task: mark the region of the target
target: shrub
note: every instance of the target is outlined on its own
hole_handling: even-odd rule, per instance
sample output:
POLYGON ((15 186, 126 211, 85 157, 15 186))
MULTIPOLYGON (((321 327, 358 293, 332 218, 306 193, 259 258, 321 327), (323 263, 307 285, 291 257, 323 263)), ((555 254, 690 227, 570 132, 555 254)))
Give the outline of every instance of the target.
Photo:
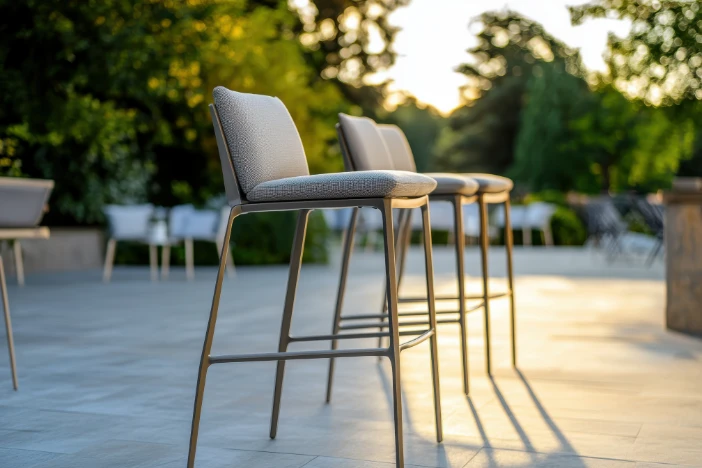
POLYGON ((551 220, 551 227, 553 234, 555 245, 583 245, 587 236, 587 232, 584 223, 573 209, 567 207, 559 206, 555 212, 551 220))

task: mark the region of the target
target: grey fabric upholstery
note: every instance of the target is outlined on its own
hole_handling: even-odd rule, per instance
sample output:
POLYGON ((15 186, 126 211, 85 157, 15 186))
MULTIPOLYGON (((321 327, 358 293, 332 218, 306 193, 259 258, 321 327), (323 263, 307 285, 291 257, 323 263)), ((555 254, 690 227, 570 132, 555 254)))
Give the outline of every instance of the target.
POLYGON ((247 196, 250 201, 259 202, 281 201, 362 198, 382 198, 415 197, 427 195, 436 187, 436 181, 429 177, 411 172, 374 170, 375 171, 365 171, 334 173, 294 177, 264 182, 255 187, 247 196))
POLYGON ((395 169, 388 149, 374 121, 365 117, 355 117, 340 113, 339 118, 340 125, 350 151, 349 157, 356 171, 379 170, 390 170, 395 169))
MULTIPOLYGON (((380 124, 377 127, 391 155, 395 170, 404 170, 416 172, 416 167, 412 151, 404 133, 398 126, 394 125, 380 124)), ((479 186, 477 182, 471 179, 458 174, 444 173, 429 173, 424 174, 436 180, 437 186, 432 194, 460 194, 468 196, 473 195, 477 192, 479 186)))
POLYGON ((377 128, 381 135, 390 154, 393 164, 394 170, 401 170, 413 172, 417 171, 412 151, 404 133, 397 125, 379 124, 377 128))
POLYGON ((443 173, 426 173, 422 174, 430 177, 437 181, 437 188, 431 193, 436 195, 445 194, 459 194, 467 196, 475 195, 478 191, 480 184, 471 178, 459 174, 443 173))
POLYGON ((499 193, 512 190, 513 186, 513 182, 511 179, 504 177, 490 174, 476 173, 463 173, 462 176, 471 178, 479 184, 478 192, 483 193, 499 193))
POLYGON ((299 134, 291 117, 285 106, 279 99, 269 96, 241 93, 229 90, 223 87, 218 87, 213 90, 214 101, 222 126, 238 181, 242 191, 247 195, 255 187, 264 182, 283 178, 310 175, 303 146, 299 134))

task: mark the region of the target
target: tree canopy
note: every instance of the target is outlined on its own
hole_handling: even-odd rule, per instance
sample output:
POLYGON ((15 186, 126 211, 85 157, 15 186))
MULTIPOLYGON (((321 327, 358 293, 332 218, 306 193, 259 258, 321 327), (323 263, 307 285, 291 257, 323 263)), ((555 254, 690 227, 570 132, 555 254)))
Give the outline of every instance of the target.
POLYGON ((91 223, 100 220, 103 203, 146 200, 168 205, 180 202, 203 201, 221 191, 221 175, 207 107, 212 89, 219 84, 239 91, 275 95, 285 102, 299 128, 312 171, 335 170, 342 166, 334 147, 336 114, 349 106, 337 86, 319 78, 319 71, 310 65, 306 50, 297 39, 300 17, 282 2, 261 2, 205 0, 150 0, 55 1, 29 0, 22 2, 0 1, 0 65, 0 160, 21 160, 21 169, 26 175, 56 179, 56 187, 49 221, 91 223))
POLYGON ((477 171, 505 173, 513 162, 515 145, 520 123, 520 116, 528 82, 536 64, 554 61, 561 63, 563 68, 570 73, 578 73, 581 67, 577 51, 570 48, 546 32, 540 24, 511 11, 484 13, 472 22, 471 29, 477 29, 478 44, 468 51, 472 59, 457 69, 467 77, 467 83, 462 92, 466 104, 454 112, 449 119, 449 128, 442 135, 438 144, 437 167, 465 171, 477 171))

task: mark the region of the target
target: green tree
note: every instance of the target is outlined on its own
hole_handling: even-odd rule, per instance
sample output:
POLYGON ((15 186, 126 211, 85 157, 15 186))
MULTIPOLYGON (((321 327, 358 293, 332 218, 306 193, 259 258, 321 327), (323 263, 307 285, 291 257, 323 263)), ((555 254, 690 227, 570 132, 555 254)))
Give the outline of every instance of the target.
POLYGON ((457 69, 467 77, 468 83, 462 91, 466 104, 451 115, 448 128, 441 136, 438 147, 437 166, 444 169, 504 173, 513 162, 515 145, 520 123, 520 114, 524 100, 527 84, 536 64, 553 61, 558 62, 571 74, 578 74, 582 69, 577 51, 566 46, 545 31, 541 25, 514 12, 506 11, 485 13, 475 20, 470 27, 479 29, 477 36, 478 44, 468 51, 472 59, 457 69))
MULTIPOLYGON (((626 38, 609 35, 608 49, 605 55, 613 84, 628 96, 651 105, 667 107, 666 118, 677 123, 678 130, 695 125, 696 142, 702 142, 702 105, 702 7, 699 1, 677 0, 594 0, 582 5, 570 8, 573 24, 580 24, 592 18, 617 18, 632 21, 632 29, 626 38)), ((681 162, 679 170, 680 175, 702 176, 702 143, 696 143, 691 158, 681 162)), ((686 142, 685 137, 680 137, 675 141, 686 142)))
POLYGON ((300 24, 298 15, 281 2, 261 2, 206 0, 174 1, 104 0, 96 3, 77 0, 24 1, 0 0, 0 15, 3 19, 0 37, 0 139, 22 162, 22 170, 30 176, 52 178, 57 181, 49 221, 56 223, 91 223, 101 220, 101 207, 106 203, 149 199, 165 206, 184 201, 201 202, 221 191, 221 174, 207 107, 213 86, 223 85, 240 91, 276 95, 285 102, 299 127, 312 171, 333 170, 342 166, 334 149, 336 112, 348 108, 337 86, 320 79, 295 33, 300 24))
POLYGON ((587 154, 572 145, 575 133, 570 124, 583 114, 591 93, 585 81, 568 73, 561 62, 551 62, 536 65, 527 85, 526 102, 520 116, 519 132, 516 140, 514 162, 509 172, 516 182, 533 191, 553 190, 566 191, 577 189, 583 190, 589 185, 590 165, 587 154))

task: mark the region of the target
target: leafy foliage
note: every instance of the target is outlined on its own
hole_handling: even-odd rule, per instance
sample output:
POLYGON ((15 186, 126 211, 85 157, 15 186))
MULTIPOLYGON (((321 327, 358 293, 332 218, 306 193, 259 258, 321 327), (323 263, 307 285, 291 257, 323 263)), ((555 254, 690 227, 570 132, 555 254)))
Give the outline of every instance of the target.
POLYGON ((585 81, 568 73, 561 62, 551 62, 536 65, 527 85, 526 103, 521 113, 520 125, 515 147, 514 163, 509 172, 513 178, 532 190, 555 190, 566 191, 576 189, 583 189, 582 176, 589 173, 589 164, 587 158, 572 144, 576 133, 569 123, 583 113, 584 101, 590 99, 590 91, 585 81))
POLYGON ((541 25, 514 12, 486 12, 473 22, 471 27, 478 29, 478 45, 468 51, 471 55, 471 62, 461 65, 457 70, 467 76, 468 83, 462 92, 467 104, 453 113, 449 120, 450 130, 446 130, 439 143, 437 164, 440 168, 462 171, 504 173, 513 161, 514 151, 527 84, 536 64, 555 61, 573 75, 582 69, 577 51, 566 46, 545 31, 541 25))
POLYGON ((674 0, 595 0, 580 6, 570 7, 573 24, 579 24, 591 18, 612 18, 632 20, 632 30, 628 37, 622 39, 610 34, 606 58, 616 86, 630 97, 639 98, 652 105, 669 105, 702 100, 702 7, 698 1, 674 0))
POLYGON ((208 0, 173 1, 106 0, 99 2, 29 0, 25 2, 0 2, 0 16, 4 18, 0 40, 0 61, 3 70, 0 85, 0 139, 9 142, 27 175, 57 179, 49 221, 55 223, 92 223, 100 220, 103 203, 147 200, 168 206, 179 202, 202 202, 221 191, 221 175, 206 104, 212 87, 220 84, 239 91, 277 95, 286 103, 300 130, 312 171, 333 170, 342 166, 333 146, 335 114, 347 106, 336 86, 319 79, 317 71, 309 65, 303 48, 294 35, 300 19, 282 3, 208 0))

